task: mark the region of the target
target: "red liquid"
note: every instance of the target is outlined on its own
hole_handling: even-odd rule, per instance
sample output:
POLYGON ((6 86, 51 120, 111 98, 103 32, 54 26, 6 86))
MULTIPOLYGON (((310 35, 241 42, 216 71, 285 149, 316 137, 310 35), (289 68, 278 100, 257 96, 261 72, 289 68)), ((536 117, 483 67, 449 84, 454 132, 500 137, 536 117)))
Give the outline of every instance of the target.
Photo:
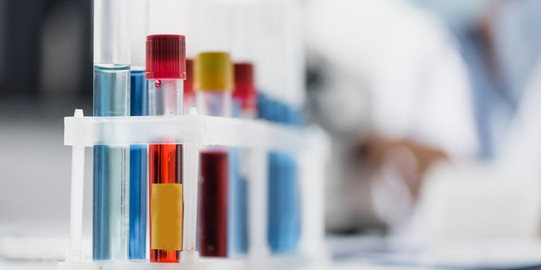
POLYGON ((201 192, 200 196, 201 200, 200 205, 200 253, 202 256, 223 257, 227 256, 227 232, 228 188, 228 156, 226 151, 205 151, 201 153, 201 192))
MULTIPOLYGON (((149 179, 150 183, 173 183, 182 184, 182 145, 167 144, 157 145, 149 145, 149 179)), ((157 262, 170 263, 179 262, 180 251, 172 250, 166 250, 150 249, 150 262, 157 262)), ((152 196, 152 185, 150 185, 150 196, 152 196)), ((150 221, 150 230, 152 230, 152 225, 150 221)), ((150 240, 152 244, 152 238, 150 240)))

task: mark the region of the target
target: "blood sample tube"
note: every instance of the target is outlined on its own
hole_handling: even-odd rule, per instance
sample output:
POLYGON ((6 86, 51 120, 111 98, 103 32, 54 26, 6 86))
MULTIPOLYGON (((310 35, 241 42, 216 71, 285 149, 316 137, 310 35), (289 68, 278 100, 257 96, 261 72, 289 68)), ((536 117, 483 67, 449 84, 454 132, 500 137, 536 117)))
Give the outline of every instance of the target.
POLYGON ((234 85, 235 85, 233 93, 233 111, 239 114, 234 116, 246 119, 255 119, 257 116, 257 95, 255 90, 254 79, 254 67, 252 63, 248 62, 239 62, 234 64, 234 85))
MULTIPOLYGON (((158 144, 150 144, 148 149, 150 193, 150 262, 179 262, 180 251, 182 250, 183 202, 182 181, 182 145, 176 143, 172 140, 158 144)), ((149 115, 182 115, 183 95, 183 81, 186 77, 185 54, 185 37, 180 35, 149 35, 146 42, 146 74, 149 103, 149 115)))
MULTIPOLYGON (((201 173, 200 200, 200 227, 199 232, 200 250, 201 256, 227 257, 228 252, 228 153, 225 147, 210 147, 201 151, 200 158, 201 173)), ((194 87, 196 91, 196 100, 198 111, 203 114, 214 116, 231 116, 231 91, 233 87, 233 69, 229 54, 224 52, 205 52, 197 55, 194 65, 194 87)))

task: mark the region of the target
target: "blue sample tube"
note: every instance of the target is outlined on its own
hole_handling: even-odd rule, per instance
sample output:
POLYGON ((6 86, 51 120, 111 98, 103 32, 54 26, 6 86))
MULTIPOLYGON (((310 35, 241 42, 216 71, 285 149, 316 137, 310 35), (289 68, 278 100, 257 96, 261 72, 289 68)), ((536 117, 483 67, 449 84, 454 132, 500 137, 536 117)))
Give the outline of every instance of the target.
POLYGON ((272 253, 279 253, 280 249, 280 229, 279 225, 280 217, 280 213, 283 203, 280 198, 281 192, 281 182, 279 177, 278 152, 270 152, 268 155, 268 163, 269 161, 268 170, 268 193, 269 191, 268 198, 269 201, 268 206, 268 242, 272 253))
POLYGON ((243 208, 243 197, 245 196, 242 189, 243 181, 246 181, 242 177, 240 170, 240 155, 241 149, 234 147, 230 147, 228 155, 228 173, 229 183, 228 187, 229 199, 228 210, 229 216, 228 223, 228 256, 235 256, 246 253, 247 249, 245 245, 245 230, 243 231, 246 227, 243 223, 245 222, 244 218, 245 214, 242 210, 243 208))
MULTIPOLYGON (((297 165, 294 155, 290 153, 283 153, 280 160, 282 177, 281 178, 283 182, 282 187, 283 187, 282 191, 284 194, 283 198, 285 203, 284 210, 283 224, 282 241, 279 249, 283 252, 295 252, 298 248, 298 244, 300 240, 301 211, 300 210, 300 189, 297 174, 297 165)), ((286 125, 292 125, 292 108, 283 104, 280 113, 280 122, 286 125)))
MULTIPOLYGON (((272 253, 282 253, 281 248, 283 226, 279 223, 283 220, 285 203, 283 200, 283 195, 282 188, 283 183, 281 175, 280 160, 280 153, 273 151, 268 153, 268 234, 268 242, 272 253)), ((264 96, 261 105, 262 107, 261 112, 265 120, 272 122, 278 122, 277 114, 278 110, 278 103, 274 99, 264 96)))
MULTIPOLYGON (((228 224, 228 256, 232 257, 246 252, 242 238, 244 234, 242 230, 243 225, 242 210, 242 195, 241 186, 242 176, 240 170, 240 155, 241 149, 234 147, 230 147, 228 155, 228 177, 229 181, 228 186, 228 195, 229 199, 228 206, 228 217, 229 215, 228 224)), ((236 118, 240 117, 241 113, 241 101, 233 97, 232 102, 232 116, 236 118)))
MULTIPOLYGON (((269 155, 269 201, 268 236, 268 240, 272 253, 276 254, 285 253, 292 253, 297 251, 300 238, 300 192, 298 184, 296 163, 294 157, 291 153, 277 152, 271 152, 269 155)), ((289 107, 275 100, 267 99, 264 110, 269 121, 285 124, 289 123, 290 111, 289 107)))
MULTIPOLYGON (((240 161, 240 151, 242 150, 237 147, 230 147, 228 155, 228 181, 229 179, 228 188, 228 196, 229 200, 228 205, 228 217, 229 215, 228 224, 228 256, 231 257, 241 254, 245 252, 240 238, 244 235, 240 230, 242 226, 241 221, 242 214, 239 210, 243 207, 240 205, 243 195, 240 191, 241 182, 240 161)), ((241 101, 233 96, 232 101, 232 117, 236 118, 240 117, 242 108, 241 105, 241 101)))
MULTIPOLYGON (((127 259, 129 195, 129 147, 97 145, 94 149, 93 230, 93 256, 95 260, 127 259)), ((94 116, 129 116, 129 84, 130 70, 129 66, 110 66, 94 65, 94 116)))
MULTIPOLYGON (((128 116, 130 112, 130 53, 129 30, 129 0, 94 0, 94 101, 93 110, 94 116, 128 116)), ((94 147, 93 204, 93 260, 126 260, 128 256, 129 218, 129 146, 115 146, 99 145, 94 147)))
MULTIPOLYGON (((248 251, 248 231, 247 208, 248 186, 249 168, 247 168, 247 164, 250 154, 249 150, 231 147, 229 153, 229 206, 228 247, 230 256, 246 255, 248 251)), ((248 119, 253 119, 257 116, 256 107, 256 95, 254 83, 254 68, 252 63, 248 62, 238 62, 234 64, 234 86, 232 104, 233 117, 248 119)))
MULTIPOLYGON (((130 204, 129 237, 129 258, 133 260, 144 260, 146 257, 146 239, 147 217, 147 182, 148 176, 147 149, 147 145, 132 145, 130 148, 130 204)), ((147 115, 147 106, 148 96, 145 75, 145 70, 131 70, 131 116, 142 116, 147 115)))
MULTIPOLYGON (((130 186, 129 235, 129 260, 142 260, 146 259, 147 225, 148 167, 147 145, 130 145, 130 186)), ((145 78, 145 64, 146 52, 145 47, 148 28, 148 13, 149 5, 148 0, 131 0, 131 6, 131 76, 130 111, 130 116, 143 116, 148 115, 148 101, 147 82, 145 78)))

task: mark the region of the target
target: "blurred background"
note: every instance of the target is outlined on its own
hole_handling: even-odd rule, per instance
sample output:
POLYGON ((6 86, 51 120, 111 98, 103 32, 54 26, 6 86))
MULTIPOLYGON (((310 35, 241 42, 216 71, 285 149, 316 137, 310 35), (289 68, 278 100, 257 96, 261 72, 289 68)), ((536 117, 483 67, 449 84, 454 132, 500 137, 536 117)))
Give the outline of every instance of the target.
MULTIPOLYGON (((290 99, 304 108, 305 125, 319 125, 330 135, 332 148, 326 178, 325 195, 326 231, 331 252, 335 258, 346 261, 378 261, 409 264, 435 263, 439 265, 528 266, 541 264, 539 236, 541 225, 541 151, 541 74, 541 0, 305 0, 299 2, 301 29, 292 32, 301 62, 301 74, 295 74, 296 92, 290 99), (425 256, 401 256, 420 252, 425 256)), ((81 108, 90 116, 92 105, 92 0, 2 0, 0 4, 0 240, 0 258, 20 258, 9 247, 31 245, 41 254, 36 241, 28 243, 13 238, 43 239, 43 246, 49 247, 49 260, 63 255, 69 230, 70 148, 63 145, 63 117, 72 115, 75 108, 81 108)), ((90 219, 90 194, 86 194, 86 219, 90 219)), ((284 21, 282 27, 288 29, 289 22, 284 21)), ((215 0, 223 5, 229 1, 215 0)))

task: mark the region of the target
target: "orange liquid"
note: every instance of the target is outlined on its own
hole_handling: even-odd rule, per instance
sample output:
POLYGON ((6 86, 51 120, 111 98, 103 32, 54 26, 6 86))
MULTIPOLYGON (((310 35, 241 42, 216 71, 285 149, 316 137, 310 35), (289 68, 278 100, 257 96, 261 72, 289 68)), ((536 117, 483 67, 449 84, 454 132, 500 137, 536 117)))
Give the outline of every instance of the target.
MULTIPOLYGON (((182 166, 183 159, 182 152, 182 145, 168 144, 154 144, 149 146, 149 180, 151 184, 161 183, 162 184, 170 183, 175 184, 182 184, 182 173, 183 175, 182 166)), ((150 261, 153 262, 172 263, 179 262, 180 250, 168 250, 150 249, 150 261)), ((152 196, 152 185, 150 185, 150 196, 152 196)), ((150 221, 150 230, 152 230, 152 225, 150 221)), ((150 240, 152 244, 152 238, 150 240)))

